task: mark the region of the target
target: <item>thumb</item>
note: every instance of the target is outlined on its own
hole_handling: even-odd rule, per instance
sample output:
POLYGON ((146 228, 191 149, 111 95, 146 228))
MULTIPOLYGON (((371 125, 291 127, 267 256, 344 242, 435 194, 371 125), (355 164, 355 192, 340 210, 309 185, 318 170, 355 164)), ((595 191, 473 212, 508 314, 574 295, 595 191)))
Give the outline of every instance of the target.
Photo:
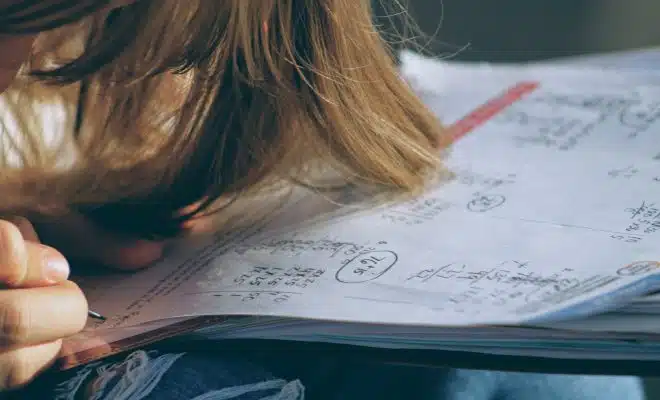
POLYGON ((26 241, 23 236, 20 229, 14 224, 4 220, 0 220, 0 285, 12 288, 23 288, 53 285, 68 279, 70 269, 67 261, 57 250, 39 243, 26 241))

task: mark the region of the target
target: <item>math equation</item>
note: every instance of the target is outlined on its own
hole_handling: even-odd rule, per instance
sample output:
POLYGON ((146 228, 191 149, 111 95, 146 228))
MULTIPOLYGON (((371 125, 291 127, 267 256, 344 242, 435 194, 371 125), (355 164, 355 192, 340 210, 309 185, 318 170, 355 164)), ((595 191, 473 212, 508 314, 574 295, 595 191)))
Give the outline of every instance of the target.
POLYGON ((381 218, 386 221, 394 224, 409 225, 418 225, 433 221, 440 214, 451 206, 450 203, 439 198, 428 196, 422 198, 411 200, 386 210, 381 214, 381 218))
POLYGON ((515 260, 508 260, 486 268, 480 268, 464 263, 451 263, 434 267, 423 268, 410 274, 405 280, 405 285, 417 288, 427 288, 427 290, 442 290, 443 296, 442 301, 434 306, 439 310, 446 310, 450 309, 454 312, 462 312, 479 313, 483 311, 487 311, 490 307, 519 306, 540 301, 550 301, 558 293, 562 293, 583 287, 588 279, 575 276, 569 268, 549 273, 535 271, 527 261, 515 260))
POLYGON ((660 230, 660 208, 652 202, 643 201, 634 207, 625 209, 626 214, 629 216, 629 221, 623 232, 612 234, 610 238, 628 243, 636 243, 640 242, 647 236, 654 234, 660 230))
POLYGON ((335 276, 336 280, 342 283, 362 283, 374 280, 385 274, 389 270, 396 264, 398 258, 397 254, 391 251, 384 250, 378 251, 376 250, 367 252, 361 253, 354 257, 345 261, 343 266, 337 272, 335 276))
POLYGON ((540 147, 568 151, 575 149, 586 139, 592 137, 601 128, 606 126, 616 130, 623 140, 630 140, 647 131, 660 117, 660 103, 646 99, 643 95, 633 90, 616 93, 584 94, 545 90, 525 98, 496 118, 495 123, 518 126, 525 129, 525 134, 514 136, 513 141, 519 147, 540 147))
POLYGON ((327 272, 324 268, 318 268, 299 266, 295 266, 287 268, 275 266, 262 266, 258 265, 252 267, 241 273, 233 279, 233 284, 244 287, 255 288, 267 288, 271 289, 284 287, 290 289, 294 288, 303 289, 313 284, 327 272))

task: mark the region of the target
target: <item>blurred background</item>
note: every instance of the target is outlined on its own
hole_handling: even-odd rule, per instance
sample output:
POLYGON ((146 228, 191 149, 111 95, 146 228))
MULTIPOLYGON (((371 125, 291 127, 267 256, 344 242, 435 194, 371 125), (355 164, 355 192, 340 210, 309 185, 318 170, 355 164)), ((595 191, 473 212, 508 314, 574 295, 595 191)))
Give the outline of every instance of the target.
POLYGON ((389 30, 396 29, 396 25, 385 17, 394 2, 403 1, 416 22, 426 34, 434 37, 427 47, 435 55, 449 55, 458 52, 454 57, 461 60, 498 61, 524 61, 589 53, 606 52, 652 46, 660 46, 660 0, 374 0, 377 18, 389 30))
MULTIPOLYGON (((446 56, 456 60, 502 62, 530 61, 539 59, 628 50, 649 47, 660 46, 660 0, 374 0, 376 19, 388 33, 401 31, 402 27, 395 18, 386 17, 395 7, 396 2, 403 2, 414 20, 429 38, 418 43, 434 56, 446 56)), ((646 379, 647 395, 650 400, 660 399, 660 379, 646 379)))

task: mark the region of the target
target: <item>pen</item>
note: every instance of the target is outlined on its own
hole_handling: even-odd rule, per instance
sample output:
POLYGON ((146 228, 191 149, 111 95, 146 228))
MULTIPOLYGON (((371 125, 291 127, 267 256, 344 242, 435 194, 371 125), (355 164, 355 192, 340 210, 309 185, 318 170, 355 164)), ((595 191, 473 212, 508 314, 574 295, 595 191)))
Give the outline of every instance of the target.
POLYGON ((91 310, 88 310, 88 316, 92 318, 104 321, 106 320, 106 318, 100 314, 91 310))

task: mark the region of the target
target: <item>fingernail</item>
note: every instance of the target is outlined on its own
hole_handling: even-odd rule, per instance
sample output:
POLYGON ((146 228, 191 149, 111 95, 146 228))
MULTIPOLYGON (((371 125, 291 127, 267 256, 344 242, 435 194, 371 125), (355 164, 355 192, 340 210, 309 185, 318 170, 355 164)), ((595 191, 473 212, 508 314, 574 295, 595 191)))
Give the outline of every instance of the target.
POLYGON ((54 283, 62 282, 68 279, 70 272, 70 268, 68 263, 64 257, 59 253, 48 247, 44 247, 43 251, 44 253, 44 275, 46 279, 54 283))

